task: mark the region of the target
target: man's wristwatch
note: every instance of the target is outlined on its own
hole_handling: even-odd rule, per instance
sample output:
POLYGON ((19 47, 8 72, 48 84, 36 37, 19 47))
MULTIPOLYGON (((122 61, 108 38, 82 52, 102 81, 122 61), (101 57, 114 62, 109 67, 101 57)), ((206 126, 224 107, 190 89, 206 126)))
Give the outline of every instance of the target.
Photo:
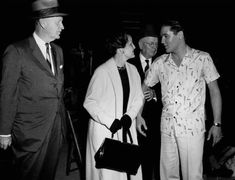
POLYGON ((221 127, 221 123, 214 123, 213 126, 220 127, 221 127))

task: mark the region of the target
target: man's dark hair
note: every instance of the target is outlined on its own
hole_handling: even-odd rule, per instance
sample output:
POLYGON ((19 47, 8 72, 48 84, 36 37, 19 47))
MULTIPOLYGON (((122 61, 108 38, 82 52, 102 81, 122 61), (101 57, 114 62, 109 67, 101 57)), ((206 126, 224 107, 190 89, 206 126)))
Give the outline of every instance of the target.
POLYGON ((170 31, 171 31, 175 34, 176 34, 180 31, 184 31, 184 29, 182 25, 181 25, 179 21, 175 20, 169 20, 165 21, 162 25, 162 27, 165 26, 170 26, 170 31))

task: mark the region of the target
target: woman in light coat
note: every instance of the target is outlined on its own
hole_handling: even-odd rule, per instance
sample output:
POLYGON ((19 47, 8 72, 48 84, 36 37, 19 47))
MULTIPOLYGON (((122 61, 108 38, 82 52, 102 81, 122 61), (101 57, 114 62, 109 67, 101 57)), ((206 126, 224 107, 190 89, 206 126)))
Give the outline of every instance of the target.
MULTIPOLYGON (((136 125, 135 119, 139 110, 142 105, 144 96, 143 96, 140 77, 135 67, 127 62, 127 60, 134 57, 134 52, 135 47, 133 43, 130 35, 123 33, 118 33, 109 38, 107 45, 108 49, 111 54, 111 58, 97 68, 94 73, 89 84, 84 103, 85 108, 91 116, 89 123, 87 140, 86 161, 86 180, 126 180, 128 174, 112 170, 104 169, 97 169, 95 166, 95 162, 94 155, 106 137, 111 138, 112 132, 114 135, 113 139, 122 140, 122 131, 124 126, 128 126, 132 135, 133 143, 138 144, 137 140, 136 125)), ((141 166, 136 175, 131 175, 131 180, 142 180, 141 166)))

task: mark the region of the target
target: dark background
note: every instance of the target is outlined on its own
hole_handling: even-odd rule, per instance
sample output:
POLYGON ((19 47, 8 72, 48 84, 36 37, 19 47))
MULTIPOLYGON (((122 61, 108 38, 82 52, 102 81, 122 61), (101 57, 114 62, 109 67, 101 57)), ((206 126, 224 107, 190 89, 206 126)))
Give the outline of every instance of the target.
MULTIPOLYGON (((139 29, 142 24, 148 22, 153 23, 158 27, 162 20, 169 18, 179 19, 185 24, 188 35, 187 41, 190 46, 209 52, 212 56, 216 64, 219 63, 218 68, 221 74, 227 76, 228 70, 232 68, 231 52, 233 47, 232 45, 234 37, 233 16, 234 7, 231 2, 227 0, 221 1, 185 0, 165 1, 154 0, 156 1, 146 0, 75 0, 60 0, 59 2, 62 10, 70 15, 64 18, 64 23, 65 29, 61 35, 61 39, 56 42, 63 47, 65 55, 71 48, 77 46, 78 42, 82 42, 87 48, 92 50, 96 59, 93 60, 99 64, 104 54, 103 41, 105 36, 116 28, 122 26, 132 34, 135 41, 138 37, 139 29)), ((1 53, 9 43, 22 39, 32 33, 33 29, 32 21, 30 17, 32 0, 10 0, 1 2, 1 9, 0 16, 1 20, 0 45, 0 49, 1 53)), ((163 52, 161 45, 159 49, 159 54, 163 52)), ((67 58, 65 61, 69 61, 67 58)))

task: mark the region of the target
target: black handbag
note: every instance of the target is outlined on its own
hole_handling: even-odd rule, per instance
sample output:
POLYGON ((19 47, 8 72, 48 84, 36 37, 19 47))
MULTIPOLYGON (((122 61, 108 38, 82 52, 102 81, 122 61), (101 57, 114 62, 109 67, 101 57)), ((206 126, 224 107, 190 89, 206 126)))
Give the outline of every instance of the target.
POLYGON ((96 163, 95 167, 99 169, 100 168, 104 168, 113 170, 121 172, 126 172, 127 174, 136 175, 136 174, 141 163, 140 155, 141 151, 139 146, 133 143, 131 135, 129 130, 128 134, 130 138, 131 142, 131 143, 122 142, 120 141, 109 138, 105 138, 103 142, 98 150, 94 156, 96 163))

